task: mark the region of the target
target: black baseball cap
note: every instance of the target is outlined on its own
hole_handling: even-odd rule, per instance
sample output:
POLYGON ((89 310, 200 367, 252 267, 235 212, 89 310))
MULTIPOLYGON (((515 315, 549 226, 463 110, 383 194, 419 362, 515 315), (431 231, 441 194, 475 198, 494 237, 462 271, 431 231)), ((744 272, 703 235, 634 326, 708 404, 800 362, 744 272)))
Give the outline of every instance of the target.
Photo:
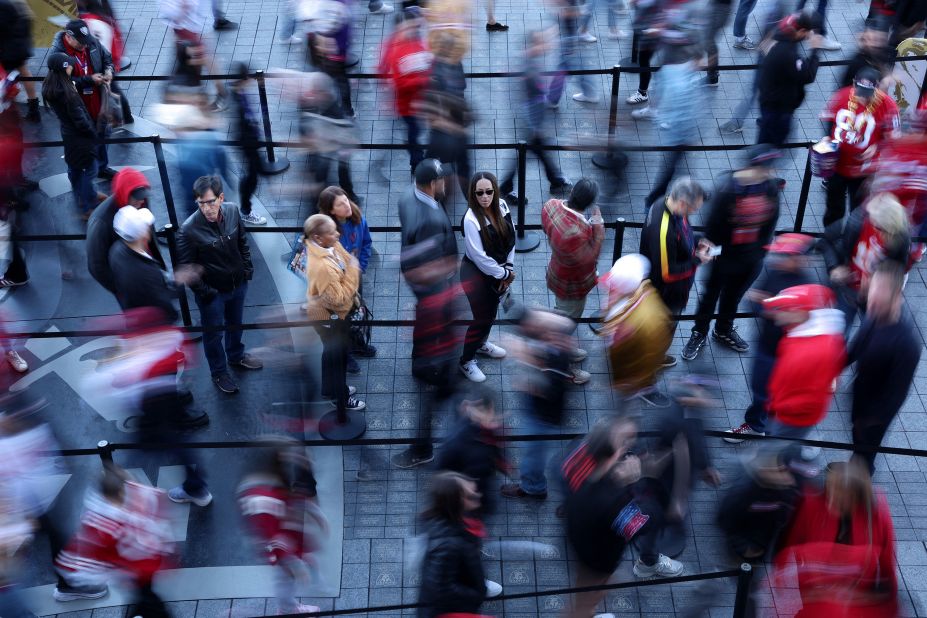
POLYGON ((75 58, 63 52, 56 52, 49 55, 47 59, 47 67, 52 71, 64 71, 70 66, 75 66, 76 62, 75 58))
POLYGON ((91 35, 88 27, 84 20, 76 19, 68 22, 64 30, 80 43, 84 45, 88 43, 91 35))
POLYGON ((873 95, 881 79, 881 75, 879 71, 872 67, 867 66, 860 69, 856 74, 854 80, 854 92, 856 96, 869 98, 873 95))
POLYGON ((438 179, 451 175, 452 172, 449 166, 442 165, 437 159, 425 159, 416 166, 414 174, 415 178, 415 183, 419 186, 425 186, 438 179))

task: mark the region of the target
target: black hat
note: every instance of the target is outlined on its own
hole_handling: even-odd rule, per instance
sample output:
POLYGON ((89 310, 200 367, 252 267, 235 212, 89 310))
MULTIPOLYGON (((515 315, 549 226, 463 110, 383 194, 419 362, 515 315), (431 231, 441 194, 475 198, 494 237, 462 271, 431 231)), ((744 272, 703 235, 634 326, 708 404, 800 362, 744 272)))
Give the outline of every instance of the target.
POLYGON ((64 71, 70 66, 76 66, 76 61, 74 57, 62 52, 56 52, 49 55, 47 59, 47 67, 52 71, 64 71))
POLYGON ((781 156, 779 151, 770 144, 761 143, 752 146, 746 149, 745 154, 745 160, 747 165, 751 167, 770 167, 774 165, 776 160, 781 156))
POLYGON ((425 159, 416 166, 414 175, 416 185, 421 186, 425 186, 438 179, 452 174, 451 169, 447 166, 442 165, 437 159, 425 159))
POLYGON ((854 92, 856 96, 863 97, 869 97, 873 96, 875 90, 878 86, 881 76, 880 72, 876 69, 872 67, 867 66, 860 69, 856 74, 854 78, 854 92))
POLYGON ((83 45, 88 43, 91 35, 87 24, 82 20, 76 19, 68 22, 64 30, 83 45))
POLYGON ((813 10, 809 9, 805 9, 797 14, 795 17, 795 25, 797 29, 804 29, 816 31, 820 31, 823 24, 823 21, 820 14, 813 10))

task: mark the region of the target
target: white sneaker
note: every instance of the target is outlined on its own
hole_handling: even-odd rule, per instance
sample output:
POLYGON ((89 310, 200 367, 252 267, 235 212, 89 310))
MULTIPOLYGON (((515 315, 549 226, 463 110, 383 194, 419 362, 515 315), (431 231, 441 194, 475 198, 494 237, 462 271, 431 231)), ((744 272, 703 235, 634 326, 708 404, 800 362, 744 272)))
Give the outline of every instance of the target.
POLYGON ((9 350, 6 354, 8 362, 15 371, 19 373, 24 373, 28 371, 29 367, 27 362, 14 350, 9 350))
POLYGON ((393 12, 394 8, 392 4, 383 3, 379 8, 369 12, 372 14, 388 14, 393 12))
POLYGON ((579 35, 580 41, 587 43, 594 43, 598 40, 596 36, 587 31, 579 35))
POLYGON ((505 349, 487 341, 475 352, 496 359, 500 359, 505 358, 507 353, 505 349))
POLYGON ((187 493, 182 486, 178 486, 169 490, 168 496, 171 501, 182 504, 185 503, 192 503, 198 506, 204 507, 210 504, 213 498, 212 494, 207 490, 203 496, 195 497, 187 493))
POLYGON ((302 43, 307 39, 303 36, 299 36, 301 35, 294 34, 286 41, 290 44, 300 44, 302 43))
POLYGON ((584 360, 588 357, 588 353, 585 349, 577 348, 572 353, 570 359, 571 362, 576 363, 582 362, 584 360))
POLYGON ((610 30, 607 36, 608 39, 613 40, 618 40, 627 38, 628 34, 626 31, 618 29, 620 30, 610 30))
POLYGON ((493 598, 501 595, 503 588, 500 584, 495 582, 491 580, 485 579, 486 595, 487 598, 493 598))
POLYGON ((582 385, 590 381, 591 377, 591 373, 581 369, 572 369, 572 382, 577 385, 582 385))
POLYGON ((580 92, 573 95, 572 98, 575 101, 583 103, 596 104, 600 102, 600 97, 590 97, 583 93, 580 92))
POLYGON ((820 48, 825 51, 837 51, 842 49, 842 44, 839 42, 829 37, 823 37, 820 48))
POLYGON ((821 447, 813 446, 802 446, 800 452, 801 458, 805 461, 811 461, 817 458, 820 454, 822 450, 821 447))
POLYGON ((645 565, 639 558, 635 563, 633 569, 634 575, 640 578, 661 577, 674 577, 680 575, 684 570, 684 565, 680 562, 672 559, 660 553, 658 560, 654 565, 645 565))
POLYGON ((636 120, 645 120, 653 118, 654 114, 650 106, 646 106, 646 107, 631 111, 631 116, 636 120))
POLYGON ((649 102, 649 96, 636 90, 633 94, 626 99, 626 103, 633 105, 649 102))
POLYGON ((481 383, 485 381, 486 377, 485 375, 478 366, 476 360, 472 360, 459 366, 461 371, 466 378, 476 383, 481 383))
POLYGON ((241 221, 247 224, 256 225, 264 225, 268 222, 265 217, 258 215, 253 212, 249 214, 240 213, 240 217, 241 221))
POLYGON ((600 614, 595 614, 593 618, 616 618, 616 614, 612 613, 598 613, 600 614))
POLYGON ((322 610, 318 606, 302 604, 297 604, 295 608, 289 609, 281 607, 277 613, 281 615, 290 614, 311 614, 318 613, 322 610))

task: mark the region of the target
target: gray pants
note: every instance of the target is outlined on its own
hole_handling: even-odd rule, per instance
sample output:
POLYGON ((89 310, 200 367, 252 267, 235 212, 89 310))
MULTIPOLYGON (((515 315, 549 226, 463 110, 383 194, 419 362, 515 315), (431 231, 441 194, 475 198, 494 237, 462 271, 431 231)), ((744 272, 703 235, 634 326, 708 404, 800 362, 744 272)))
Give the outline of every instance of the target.
POLYGON ((572 319, 578 319, 582 317, 586 303, 586 297, 579 299, 564 299, 559 297, 555 297, 555 309, 563 313, 572 319))

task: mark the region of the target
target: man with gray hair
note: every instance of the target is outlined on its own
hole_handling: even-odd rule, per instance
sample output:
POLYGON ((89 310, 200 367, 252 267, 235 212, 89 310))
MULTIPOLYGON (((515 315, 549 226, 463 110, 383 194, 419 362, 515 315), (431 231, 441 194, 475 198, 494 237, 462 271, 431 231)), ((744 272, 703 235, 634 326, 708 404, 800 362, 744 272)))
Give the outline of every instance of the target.
MULTIPOLYGON (((697 212, 701 207, 706 195, 704 188, 689 176, 676 179, 665 198, 654 203, 650 208, 641 235, 640 254, 648 258, 651 264, 650 280, 673 315, 680 315, 686 307, 697 267, 711 260, 712 243, 702 237, 695 238, 687 217, 697 212)), ((664 366, 669 367, 676 364, 676 358, 666 355, 664 366)), ((672 328, 675 333, 675 321, 672 328)))

